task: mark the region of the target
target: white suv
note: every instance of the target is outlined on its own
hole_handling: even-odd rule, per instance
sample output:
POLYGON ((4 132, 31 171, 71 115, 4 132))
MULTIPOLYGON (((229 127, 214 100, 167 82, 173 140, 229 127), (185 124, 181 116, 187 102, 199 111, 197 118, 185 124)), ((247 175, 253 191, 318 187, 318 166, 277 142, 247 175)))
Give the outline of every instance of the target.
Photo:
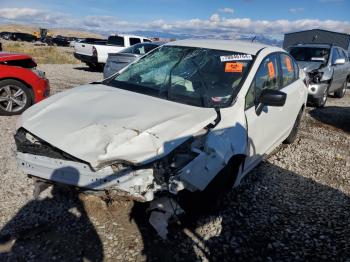
POLYGON ((268 154, 284 141, 290 144, 294 140, 307 98, 307 88, 299 76, 299 69, 293 58, 282 49, 248 42, 220 40, 184 40, 166 44, 144 56, 121 71, 115 76, 100 83, 94 83, 76 88, 54 95, 24 112, 16 136, 18 164, 23 171, 42 182, 61 183, 99 192, 107 192, 125 196, 141 201, 150 201, 164 194, 176 195, 182 192, 207 192, 218 181, 222 182, 217 193, 229 186, 238 185, 242 178, 268 154))

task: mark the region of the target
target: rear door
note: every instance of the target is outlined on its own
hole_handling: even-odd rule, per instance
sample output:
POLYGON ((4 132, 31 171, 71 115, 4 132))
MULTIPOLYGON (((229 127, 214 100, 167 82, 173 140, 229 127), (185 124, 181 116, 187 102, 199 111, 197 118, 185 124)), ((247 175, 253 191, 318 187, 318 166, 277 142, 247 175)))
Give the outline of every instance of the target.
POLYGON ((288 136, 290 132, 294 125, 295 121, 303 103, 301 97, 303 97, 306 88, 303 82, 299 77, 299 71, 295 61, 289 54, 283 53, 279 53, 280 62, 282 79, 281 80, 281 86, 280 90, 288 95, 285 104, 281 109, 280 107, 283 117, 280 122, 282 133, 283 140, 288 136))

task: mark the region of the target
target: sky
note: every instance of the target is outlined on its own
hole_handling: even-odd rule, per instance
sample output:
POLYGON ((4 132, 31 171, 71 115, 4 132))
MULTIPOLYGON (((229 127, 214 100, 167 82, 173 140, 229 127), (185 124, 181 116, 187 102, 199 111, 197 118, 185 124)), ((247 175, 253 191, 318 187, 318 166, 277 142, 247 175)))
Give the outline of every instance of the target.
POLYGON ((233 38, 239 35, 246 34, 270 36, 276 38, 281 38, 284 33, 315 28, 321 28, 341 32, 350 33, 350 0, 295 0, 291 1, 263 0, 131 0, 127 1, 119 0, 101 0, 97 1, 87 0, 0 0, 0 23, 16 23, 37 25, 44 27, 69 28, 87 30, 104 34, 112 32, 123 32, 139 30, 155 31, 202 36, 210 36, 219 37, 225 35, 233 38))

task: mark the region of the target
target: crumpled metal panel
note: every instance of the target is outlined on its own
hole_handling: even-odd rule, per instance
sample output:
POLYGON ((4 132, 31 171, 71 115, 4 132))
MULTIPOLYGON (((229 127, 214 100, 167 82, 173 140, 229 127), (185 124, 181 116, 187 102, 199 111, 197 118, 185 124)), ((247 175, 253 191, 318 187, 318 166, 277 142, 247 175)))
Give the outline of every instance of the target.
POLYGON ((247 141, 248 137, 247 133, 246 122, 243 108, 245 107, 240 104, 236 104, 232 107, 226 108, 221 110, 222 120, 207 136, 206 146, 204 151, 186 166, 182 169, 179 175, 180 179, 185 182, 195 190, 204 190, 206 187, 225 166, 234 155, 243 154, 243 155, 247 154, 247 141))
POLYGON ((65 152, 77 158, 90 163, 93 167, 97 168, 107 162, 115 160, 122 160, 138 165, 144 164, 160 158, 166 155, 191 136, 210 123, 217 117, 214 109, 196 107, 153 97, 103 85, 85 85, 53 96, 29 109, 23 114, 19 125, 38 137, 65 152))

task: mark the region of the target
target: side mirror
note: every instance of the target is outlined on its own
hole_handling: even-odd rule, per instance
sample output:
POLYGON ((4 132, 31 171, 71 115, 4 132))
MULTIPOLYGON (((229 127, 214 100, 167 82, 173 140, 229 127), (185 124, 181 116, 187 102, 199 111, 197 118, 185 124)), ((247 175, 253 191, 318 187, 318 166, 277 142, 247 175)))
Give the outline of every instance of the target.
POLYGON ((256 108, 256 114, 259 115, 260 115, 265 105, 266 106, 270 106, 279 107, 284 106, 286 100, 287 94, 278 90, 266 89, 264 89, 261 94, 258 100, 258 105, 256 108))
POLYGON ((334 65, 341 65, 345 64, 345 58, 338 58, 340 59, 336 59, 334 63, 334 65))

